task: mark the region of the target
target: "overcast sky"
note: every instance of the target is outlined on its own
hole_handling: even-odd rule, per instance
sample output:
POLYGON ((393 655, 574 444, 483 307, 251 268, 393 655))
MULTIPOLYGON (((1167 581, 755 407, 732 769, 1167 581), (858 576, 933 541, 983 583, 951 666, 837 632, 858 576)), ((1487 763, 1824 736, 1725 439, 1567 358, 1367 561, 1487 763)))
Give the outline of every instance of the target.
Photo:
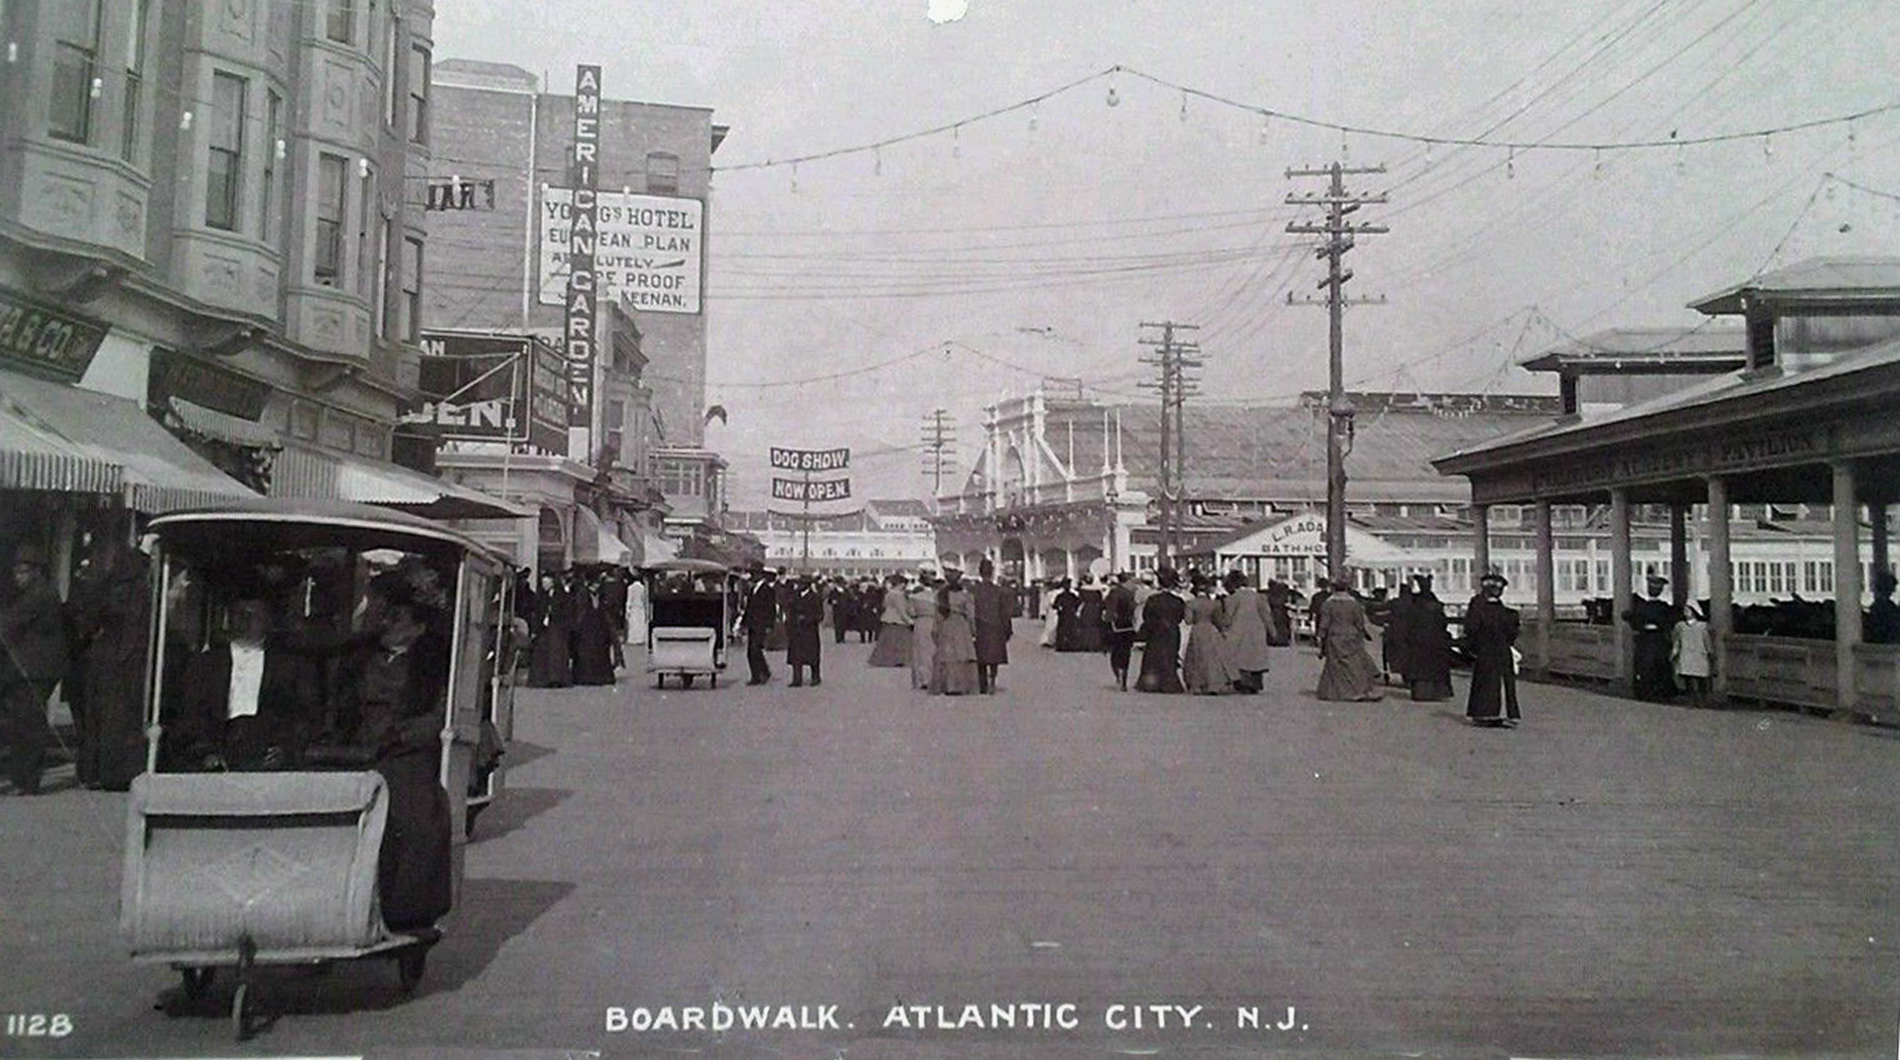
MULTIPOLYGON (((1389 191, 1390 203, 1356 215, 1392 226, 1351 253, 1352 292, 1390 299, 1347 314, 1346 378, 1364 388, 1554 391, 1553 382, 1505 366, 1564 337, 1621 325, 1697 323, 1684 301, 1811 255, 1900 253, 1900 202, 1822 179, 1825 173, 1900 194, 1900 112, 1779 136, 1697 147, 1577 152, 1454 148, 1302 127, 1117 74, 1019 111, 906 144, 799 165, 715 173, 710 225, 708 396, 731 413, 707 438, 735 464, 734 506, 763 507, 765 447, 851 445, 859 496, 921 496, 917 443, 924 414, 941 405, 957 415, 966 469, 987 402, 1034 387, 1037 373, 1081 378, 1101 397, 1138 398, 1137 323, 1168 318, 1202 325, 1209 400, 1262 400, 1325 386, 1325 310, 1285 305, 1287 293, 1314 294, 1321 264, 1283 230, 1289 217, 1287 166, 1385 163, 1389 173, 1355 179, 1355 190, 1389 191)), ((437 0, 437 55, 517 63, 564 86, 576 62, 600 62, 607 96, 709 106, 731 130, 716 167, 829 151, 961 121, 1120 65, 1239 102, 1343 124, 1457 137, 1593 143, 1695 137, 1788 125, 1900 102, 1900 5, 1888 0, 1337 0, 1325 5, 1264 0, 969 0, 963 18, 933 23, 930 0, 698 0, 682 6, 595 0, 437 0)))

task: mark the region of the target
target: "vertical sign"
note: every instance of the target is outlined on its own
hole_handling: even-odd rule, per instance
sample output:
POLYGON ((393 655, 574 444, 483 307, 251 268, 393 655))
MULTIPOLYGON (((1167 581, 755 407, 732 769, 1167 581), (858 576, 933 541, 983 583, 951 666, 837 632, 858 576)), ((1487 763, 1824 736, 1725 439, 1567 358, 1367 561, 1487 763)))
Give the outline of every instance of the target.
POLYGON ((595 257, 598 244, 598 210, 597 189, 600 118, 600 66, 580 64, 577 68, 570 181, 572 193, 568 254, 570 269, 565 308, 564 349, 568 384, 569 426, 589 429, 587 442, 581 452, 593 452, 591 437, 595 351, 597 292, 595 257))

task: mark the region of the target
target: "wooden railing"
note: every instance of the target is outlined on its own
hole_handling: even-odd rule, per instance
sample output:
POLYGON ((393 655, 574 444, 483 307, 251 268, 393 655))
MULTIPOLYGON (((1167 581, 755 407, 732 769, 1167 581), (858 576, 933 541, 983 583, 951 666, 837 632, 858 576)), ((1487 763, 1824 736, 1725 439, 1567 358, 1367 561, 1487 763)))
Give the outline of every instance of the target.
POLYGON ((1726 677, 1727 695, 1732 699, 1828 709, 1837 707, 1838 672, 1834 641, 1747 634, 1729 634, 1722 639, 1720 665, 1726 677))
MULTIPOLYGON (((1614 627, 1559 621, 1549 626, 1550 655, 1547 673, 1556 676, 1612 681, 1616 675, 1616 644, 1614 627)), ((1521 623, 1518 647, 1523 654, 1526 667, 1535 670, 1538 665, 1538 648, 1541 622, 1533 615, 1525 617, 1521 623)))
POLYGON ((1858 644, 1853 647, 1855 709, 1877 720, 1888 721, 1900 716, 1900 646, 1885 644, 1858 644))

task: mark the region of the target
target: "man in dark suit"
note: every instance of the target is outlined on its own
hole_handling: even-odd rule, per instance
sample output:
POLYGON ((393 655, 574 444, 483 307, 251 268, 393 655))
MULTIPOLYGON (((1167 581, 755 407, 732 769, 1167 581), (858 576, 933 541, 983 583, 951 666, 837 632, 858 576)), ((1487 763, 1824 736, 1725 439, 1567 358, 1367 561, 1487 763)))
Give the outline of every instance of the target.
POLYGON ((985 558, 979 562, 979 578, 971 587, 974 604, 974 637, 979 693, 992 695, 996 690, 999 667, 1008 663, 1007 643, 1012 633, 1011 602, 1007 593, 994 582, 994 565, 990 559, 985 558))
POLYGON ((21 546, 14 555, 12 573, 15 594, 0 615, 0 753, 6 761, 6 777, 20 795, 38 795, 46 750, 55 738, 47 717, 47 700, 67 670, 68 660, 61 601, 49 581, 46 557, 37 547, 21 546))
POLYGON ((1659 574, 1650 574, 1646 580, 1648 596, 1634 601, 1621 617, 1632 628, 1634 645, 1633 690, 1639 699, 1660 701, 1672 698, 1674 691, 1673 669, 1670 657, 1674 626, 1680 618, 1673 604, 1662 599, 1662 593, 1669 582, 1659 574))
POLYGON ((186 664, 181 688, 180 707, 163 744, 174 768, 252 770, 294 766, 304 738, 318 720, 310 716, 320 679, 311 659, 273 642, 271 608, 263 599, 249 598, 235 601, 228 610, 230 632, 227 640, 193 656, 186 664))
POLYGON ((777 587, 774 572, 755 559, 751 566, 752 579, 747 589, 742 611, 741 623, 746 635, 746 652, 750 672, 749 685, 763 685, 771 679, 771 671, 765 655, 768 638, 778 621, 777 587))

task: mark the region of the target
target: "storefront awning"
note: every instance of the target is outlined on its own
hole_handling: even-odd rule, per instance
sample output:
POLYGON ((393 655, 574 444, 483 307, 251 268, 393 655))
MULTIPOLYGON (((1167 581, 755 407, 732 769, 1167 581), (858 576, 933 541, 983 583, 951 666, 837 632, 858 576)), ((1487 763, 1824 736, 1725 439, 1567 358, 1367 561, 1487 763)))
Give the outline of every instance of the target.
POLYGON ((256 496, 255 492, 216 468, 149 417, 136 403, 119 397, 0 370, 0 488, 89 493, 116 496, 134 510, 155 513, 256 496))
POLYGON ((574 554, 576 563, 600 563, 620 565, 637 564, 641 559, 589 508, 579 506, 576 510, 577 516, 574 538, 574 554))
POLYGON ((647 531, 641 535, 645 554, 642 562, 649 564, 671 560, 678 557, 679 549, 677 543, 655 532, 647 531))
POLYGON ((279 456, 272 477, 272 495, 346 500, 386 507, 438 520, 525 518, 536 516, 536 510, 481 491, 443 480, 396 464, 367 457, 314 449, 300 444, 292 444, 279 456))

